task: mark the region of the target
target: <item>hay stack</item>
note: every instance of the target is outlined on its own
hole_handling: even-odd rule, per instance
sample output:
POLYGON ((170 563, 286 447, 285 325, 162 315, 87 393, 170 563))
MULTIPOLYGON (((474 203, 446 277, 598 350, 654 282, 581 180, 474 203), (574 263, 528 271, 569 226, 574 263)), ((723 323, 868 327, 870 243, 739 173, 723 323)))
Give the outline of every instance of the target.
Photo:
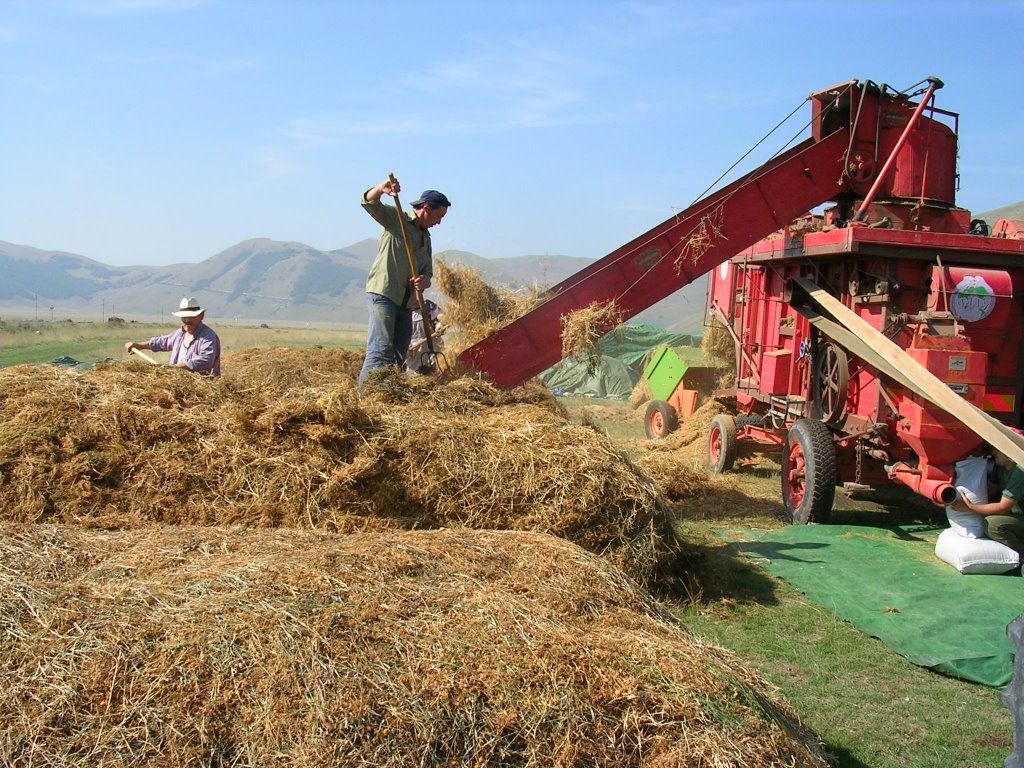
POLYGON ((653 398, 649 385, 646 377, 641 376, 631 392, 628 401, 629 406, 634 410, 638 409, 653 398))
POLYGON ((360 351, 316 348, 300 349, 281 347, 268 348, 244 350, 232 353, 228 356, 229 365, 225 365, 222 381, 232 388, 241 391, 271 388, 277 393, 298 387, 316 386, 327 388, 357 379, 365 355, 360 351))
MULTIPOLYGON (((83 374, 38 365, 0 370, 0 519, 24 522, 60 522, 110 528, 163 524, 311 528, 338 532, 462 526, 540 531, 565 536, 608 558, 644 584, 654 585, 674 571, 678 546, 666 508, 653 485, 600 434, 566 422, 553 398, 539 386, 505 393, 484 382, 467 378, 443 385, 424 377, 412 383, 388 370, 373 378, 386 386, 360 402, 353 381, 340 376, 324 387, 324 374, 273 370, 255 387, 228 378, 218 383, 169 367, 102 366, 83 374)), ((271 349, 263 353, 272 364, 282 356, 271 349)), ((246 358, 255 368, 260 353, 251 351, 246 358)))
POLYGON ((603 304, 595 301, 585 307, 569 313, 561 317, 562 329, 562 358, 571 358, 585 364, 588 377, 594 375, 601 361, 601 351, 597 344, 601 337, 619 326, 623 321, 623 313, 614 300, 603 304))
POLYGON ((735 386, 736 350, 735 342, 731 334, 716 318, 712 317, 707 326, 700 347, 711 364, 721 369, 718 379, 715 384, 715 389, 727 389, 735 386))
POLYGON ((706 439, 711 422, 716 415, 727 412, 726 408, 716 400, 708 400, 688 418, 679 425, 678 429, 662 439, 650 441, 636 441, 632 447, 639 447, 646 451, 659 452, 682 452, 690 458, 706 459, 706 439))
POLYGON ((7 524, 0 527, 0 621, 0 762, 6 765, 123 766, 245 765, 249 766, 438 765, 679 766, 826 766, 817 744, 774 690, 730 654, 692 638, 621 574, 579 548, 553 537, 525 533, 454 531, 338 536, 295 531, 251 532, 196 528, 116 532, 7 524))
POLYGON ((445 335, 446 350, 452 360, 462 352, 529 311, 542 300, 542 293, 537 289, 519 293, 489 285, 482 279, 478 270, 460 265, 450 265, 438 260, 435 266, 434 280, 439 291, 446 296, 444 315, 448 330, 445 335))
POLYGON ((727 410, 718 402, 711 400, 700 407, 672 433, 660 440, 631 441, 630 446, 638 469, 654 481, 665 498, 673 501, 702 495, 711 490, 735 486, 731 479, 711 476, 704 470, 707 460, 707 436, 711 421, 717 415, 727 410))

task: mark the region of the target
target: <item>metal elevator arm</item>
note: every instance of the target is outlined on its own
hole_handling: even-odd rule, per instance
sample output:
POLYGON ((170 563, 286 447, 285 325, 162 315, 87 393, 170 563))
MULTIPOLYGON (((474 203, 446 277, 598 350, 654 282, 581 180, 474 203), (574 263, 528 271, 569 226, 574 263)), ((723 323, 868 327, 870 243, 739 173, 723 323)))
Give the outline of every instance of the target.
POLYGON ((840 189, 844 154, 850 141, 845 127, 816 142, 811 138, 744 178, 703 199, 549 290, 550 299, 462 353, 455 367, 486 373, 497 386, 508 389, 519 385, 562 359, 562 317, 596 302, 602 305, 615 301, 624 322, 821 203, 832 199, 840 189))

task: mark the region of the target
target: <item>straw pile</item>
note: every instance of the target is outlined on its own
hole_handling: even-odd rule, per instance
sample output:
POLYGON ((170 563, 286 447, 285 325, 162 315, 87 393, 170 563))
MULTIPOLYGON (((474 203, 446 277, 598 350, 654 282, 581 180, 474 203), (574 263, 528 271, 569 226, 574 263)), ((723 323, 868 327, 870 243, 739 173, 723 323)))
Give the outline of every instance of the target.
POLYGON ((337 532, 461 526, 539 531, 564 536, 606 557, 642 583, 652 585, 673 574, 679 547, 665 506, 654 486, 601 435, 566 420, 551 395, 538 386, 505 393, 482 381, 466 378, 442 385, 424 376, 414 382, 385 369, 367 383, 368 396, 359 401, 354 382, 355 361, 343 353, 312 349, 301 354, 310 371, 289 369, 280 350, 249 351, 242 356, 249 373, 231 373, 236 356, 225 357, 225 379, 216 383, 177 369, 125 364, 102 366, 83 374, 39 365, 0 370, 0 519, 28 522, 59 522, 109 528, 161 524, 312 528, 337 532))
POLYGON ((701 342, 701 349, 709 360, 717 362, 724 366, 734 367, 735 361, 735 342, 728 330, 715 318, 711 318, 701 342))
POLYGON ((634 457, 634 461, 639 470, 655 482, 663 496, 671 502, 702 496, 711 492, 735 489, 734 478, 710 475, 703 469, 707 460, 707 434, 713 417, 727 410, 713 399, 700 407, 672 433, 660 440, 632 441, 629 445, 634 457))
POLYGON ((449 265, 440 260, 435 263, 434 285, 447 297, 444 314, 448 330, 445 335, 446 349, 453 360, 463 351, 525 314, 543 300, 543 294, 536 288, 522 294, 489 285, 482 279, 478 270, 460 265, 449 265))
POLYGON ((230 364, 224 368, 222 381, 231 389, 243 393, 270 389, 279 393, 297 387, 314 386, 324 388, 340 386, 357 378, 363 362, 363 353, 355 350, 314 348, 304 349, 278 347, 269 349, 252 349, 234 352, 229 355, 230 364))
POLYGON ((339 536, 298 531, 243 531, 208 528, 165 528, 117 532, 6 524, 0 531, 0 760, 4 765, 96 766, 441 766, 826 766, 817 744, 773 688, 728 653, 698 641, 667 617, 653 600, 603 561, 558 538, 517 532, 437 531, 339 536))
POLYGON ((682 274, 687 262, 695 266, 709 249, 723 240, 729 239, 724 235, 723 220, 723 208, 720 204, 716 209, 704 215, 698 224, 691 232, 684 243, 674 263, 677 273, 682 274))
POLYGON ((652 395, 647 378, 642 376, 632 390, 628 399, 628 404, 634 411, 652 399, 652 395))
POLYGON ((587 306, 562 316, 562 358, 570 358, 585 363, 587 376, 592 376, 596 371, 601 359, 601 352, 597 344, 600 338, 622 324, 623 313, 615 301, 606 303, 594 302, 587 306))

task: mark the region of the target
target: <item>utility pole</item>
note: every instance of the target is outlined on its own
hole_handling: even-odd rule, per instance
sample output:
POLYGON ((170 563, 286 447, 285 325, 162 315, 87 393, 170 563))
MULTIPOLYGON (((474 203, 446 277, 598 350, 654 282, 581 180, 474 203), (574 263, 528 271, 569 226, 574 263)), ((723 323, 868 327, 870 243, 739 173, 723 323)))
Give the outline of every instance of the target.
POLYGON ((104 322, 106 317, 105 306, 105 299, 106 298, 102 299, 101 321, 102 322, 104 322))

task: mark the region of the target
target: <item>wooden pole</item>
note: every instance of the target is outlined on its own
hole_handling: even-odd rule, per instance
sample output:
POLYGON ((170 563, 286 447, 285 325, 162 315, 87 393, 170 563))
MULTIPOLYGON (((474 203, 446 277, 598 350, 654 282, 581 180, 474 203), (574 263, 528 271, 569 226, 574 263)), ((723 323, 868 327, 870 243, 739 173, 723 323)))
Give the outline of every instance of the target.
MULTIPOLYGON (((413 289, 417 299, 423 324, 427 350, 436 357, 437 353, 433 339, 433 329, 422 291, 413 283, 413 289)), ((409 239, 404 215, 397 192, 393 196, 410 269, 412 279, 416 279, 418 275, 411 243, 409 239)), ((399 185, 396 178, 392 171, 387 176, 392 185, 399 185)))
POLYGON ((131 352, 147 362, 153 365, 160 365, 160 362, 146 354, 141 350, 136 348, 132 348, 131 352))

